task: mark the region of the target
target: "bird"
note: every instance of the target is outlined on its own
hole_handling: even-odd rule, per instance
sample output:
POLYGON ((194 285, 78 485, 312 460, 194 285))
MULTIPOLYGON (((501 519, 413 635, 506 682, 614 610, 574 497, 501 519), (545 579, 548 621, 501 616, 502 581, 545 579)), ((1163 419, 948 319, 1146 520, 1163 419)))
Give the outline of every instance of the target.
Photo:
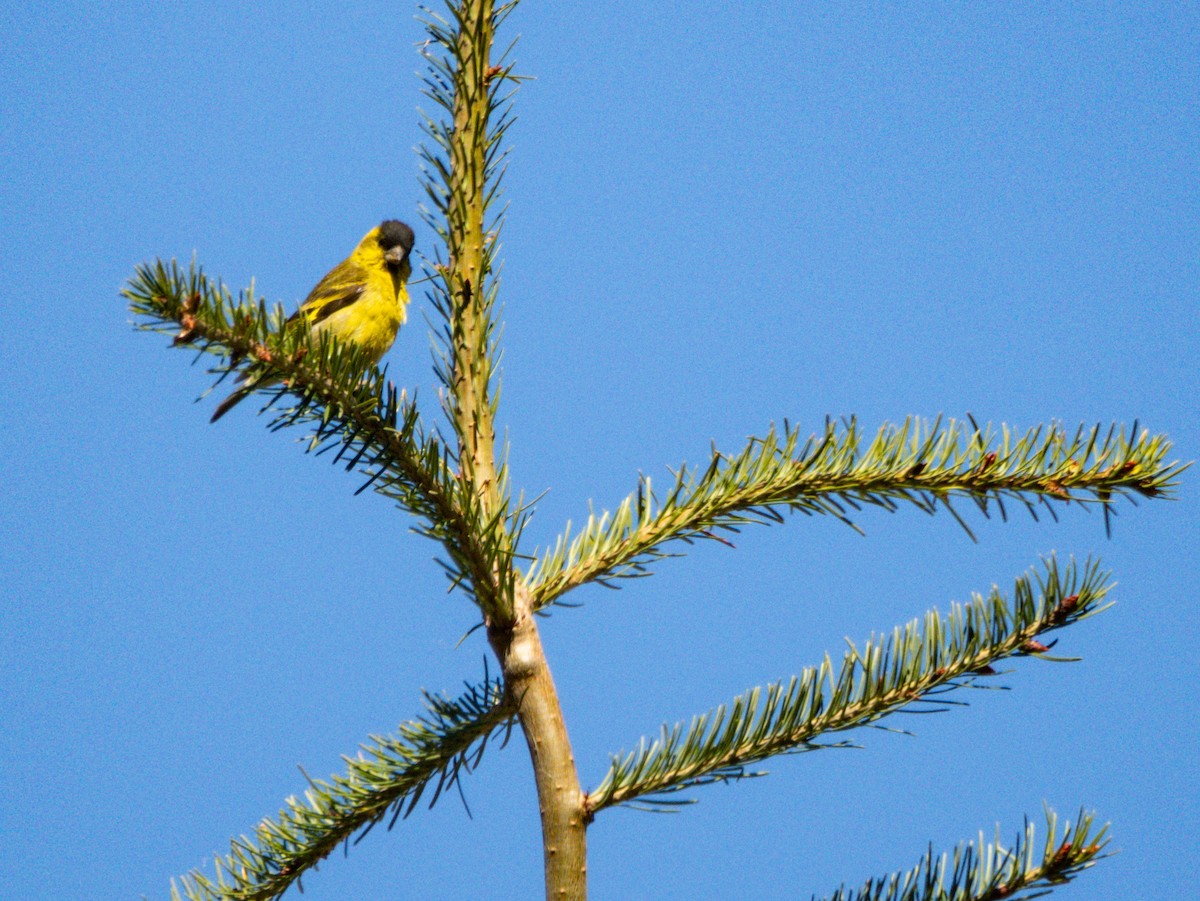
MULTIPOLYGON (((409 299, 407 284, 412 272, 409 257, 414 245, 414 234, 410 225, 390 218, 366 234, 347 258, 332 269, 318 282, 297 310, 287 321, 287 327, 306 326, 313 338, 327 331, 340 341, 352 343, 365 353, 371 364, 376 364, 393 344, 400 326, 405 322, 409 299)), ((209 422, 215 422, 256 389, 276 383, 279 379, 262 366, 250 366, 239 378, 240 385, 218 405, 209 422)))

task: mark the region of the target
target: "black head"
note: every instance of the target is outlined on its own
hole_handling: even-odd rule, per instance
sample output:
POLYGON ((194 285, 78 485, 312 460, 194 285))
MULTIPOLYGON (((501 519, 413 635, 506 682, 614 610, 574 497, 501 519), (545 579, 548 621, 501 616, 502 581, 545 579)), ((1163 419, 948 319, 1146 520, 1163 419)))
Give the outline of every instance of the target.
POLYGON ((378 242, 384 253, 393 256, 387 252, 399 250, 399 257, 406 257, 413 247, 415 238, 413 231, 407 224, 397 220, 384 220, 378 228, 378 242))

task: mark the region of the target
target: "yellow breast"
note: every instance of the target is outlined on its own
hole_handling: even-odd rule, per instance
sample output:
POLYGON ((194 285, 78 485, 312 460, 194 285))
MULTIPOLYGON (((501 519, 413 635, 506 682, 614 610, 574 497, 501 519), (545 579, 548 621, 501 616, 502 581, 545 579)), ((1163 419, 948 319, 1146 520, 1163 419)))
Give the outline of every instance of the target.
POLYGON ((315 327, 314 332, 330 331, 341 341, 350 341, 360 346, 368 355, 372 362, 377 362, 393 344, 399 328, 405 320, 408 292, 402 287, 398 292, 389 275, 380 280, 373 279, 359 300, 332 314, 315 327))

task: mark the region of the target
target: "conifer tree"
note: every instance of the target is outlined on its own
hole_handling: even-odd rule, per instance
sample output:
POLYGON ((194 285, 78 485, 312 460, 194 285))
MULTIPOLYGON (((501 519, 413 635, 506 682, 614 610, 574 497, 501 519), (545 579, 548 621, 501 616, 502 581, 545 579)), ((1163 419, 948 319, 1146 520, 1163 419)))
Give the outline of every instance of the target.
MULTIPOLYGON (((425 94, 441 111, 425 121, 422 155, 427 223, 444 245, 426 267, 439 355, 440 411, 424 410, 353 347, 286 327, 284 313, 243 290, 235 296, 197 266, 158 261, 139 267, 124 292, 143 330, 173 334, 175 345, 212 355, 219 379, 255 364, 279 377, 255 389, 273 429, 307 429, 309 453, 325 455, 417 519, 420 533, 436 542, 451 585, 477 606, 499 669, 456 697, 426 693, 422 712, 390 736, 373 738, 339 775, 317 780, 215 860, 215 872, 192 871, 171 889, 174 899, 266 899, 279 897, 337 848, 438 798, 483 764, 488 749, 520 732, 530 753, 541 818, 547 899, 584 899, 588 825, 618 804, 658 809, 678 803, 679 792, 758 774, 751 768, 775 756, 849 744, 848 733, 904 711, 945 704, 947 697, 995 675, 995 665, 1014 657, 1052 658, 1050 635, 1105 609, 1110 579, 1099 563, 1043 559, 1004 593, 996 588, 942 614, 934 611, 788 678, 748 691, 642 741, 632 752, 614 755, 607 772, 584 790, 538 629, 538 615, 590 582, 609 585, 652 573, 658 561, 752 523, 777 525, 792 511, 847 522, 863 506, 948 514, 970 529, 954 505, 974 505, 984 516, 1021 506, 1034 515, 1089 503, 1108 511, 1120 497, 1158 498, 1170 493, 1183 466, 1169 459, 1169 441, 1133 426, 1065 428, 1053 423, 1022 432, 965 421, 906 421, 866 431, 855 421, 827 422, 811 436, 786 423, 730 451, 713 450, 703 466, 678 468, 661 488, 643 476, 613 511, 592 515, 549 548, 531 551, 521 537, 534 505, 512 497, 504 450, 496 444, 498 345, 498 241, 505 214, 499 199, 513 94, 520 80, 509 52, 497 53, 497 33, 516 2, 449 0, 442 11, 425 10, 425 94)), ((1011 843, 977 841, 917 857, 910 869, 835 891, 830 900, 1033 898, 1071 879, 1104 856, 1109 832, 1085 809, 1068 823, 1047 809, 1041 835, 1028 820, 1011 843)))

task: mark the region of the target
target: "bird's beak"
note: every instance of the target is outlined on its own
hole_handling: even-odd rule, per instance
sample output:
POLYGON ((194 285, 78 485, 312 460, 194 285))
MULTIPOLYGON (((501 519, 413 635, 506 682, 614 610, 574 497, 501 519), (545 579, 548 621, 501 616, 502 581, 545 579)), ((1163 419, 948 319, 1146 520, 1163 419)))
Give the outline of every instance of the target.
POLYGON ((409 250, 401 246, 396 246, 385 251, 385 260, 388 265, 395 267, 402 265, 408 256, 409 250))

